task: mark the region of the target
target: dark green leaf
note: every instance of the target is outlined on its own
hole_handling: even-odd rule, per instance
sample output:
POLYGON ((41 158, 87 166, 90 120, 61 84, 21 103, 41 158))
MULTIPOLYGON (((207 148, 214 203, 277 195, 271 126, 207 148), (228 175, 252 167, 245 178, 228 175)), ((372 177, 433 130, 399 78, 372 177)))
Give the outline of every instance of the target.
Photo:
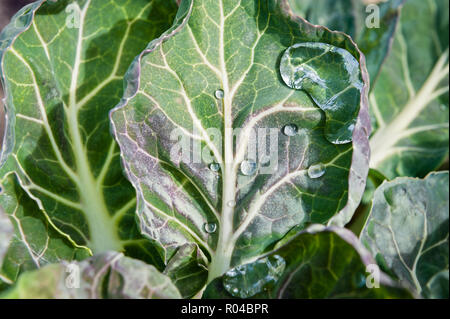
MULTIPOLYGON (((134 57, 145 48, 149 41, 158 36, 169 27, 177 9, 176 1, 158 0, 109 1, 87 0, 59 0, 55 1, 38 1, 20 11, 0 36, 0 53, 1 73, 6 97, 7 119, 7 132, 1 154, 1 163, 7 161, 0 174, 5 175, 11 171, 17 174, 22 188, 39 206, 52 226, 71 241, 96 253, 109 250, 125 251, 130 255, 135 256, 162 267, 160 252, 147 240, 142 238, 135 223, 136 195, 134 189, 124 177, 122 172, 118 147, 110 135, 109 110, 119 102, 123 92, 123 76, 134 57)), ((27 200, 23 193, 16 193, 16 197, 27 200)))

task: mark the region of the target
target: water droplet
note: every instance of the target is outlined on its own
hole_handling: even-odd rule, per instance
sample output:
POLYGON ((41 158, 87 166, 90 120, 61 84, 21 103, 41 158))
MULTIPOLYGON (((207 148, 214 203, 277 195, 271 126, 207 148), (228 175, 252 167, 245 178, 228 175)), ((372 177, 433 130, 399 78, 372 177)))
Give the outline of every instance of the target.
POLYGON ((223 278, 223 286, 232 296, 240 298, 250 298, 266 290, 277 282, 282 276, 286 266, 286 261, 280 256, 277 255, 273 256, 262 258, 254 262, 236 267, 227 272, 223 278))
POLYGON ((215 223, 205 223, 204 225, 204 229, 206 233, 211 234, 216 232, 217 228, 217 224, 215 223))
POLYGON ((332 144, 344 144, 352 141, 354 126, 360 105, 360 100, 363 84, 358 60, 348 51, 329 44, 317 42, 304 42, 293 45, 286 50, 282 57, 280 65, 280 73, 283 81, 289 88, 305 91, 326 114, 327 121, 325 131, 326 137, 332 144), (331 75, 333 74, 340 74, 339 78, 331 75))
POLYGON ((294 124, 288 124, 283 127, 282 132, 285 135, 291 137, 297 135, 298 131, 298 126, 294 124))
POLYGON ((240 166, 240 169, 243 175, 249 176, 255 174, 257 169, 257 165, 254 161, 250 160, 246 160, 242 162, 240 166))
POLYGON ((313 179, 316 179, 322 177, 326 172, 326 168, 324 164, 320 163, 312 166, 308 169, 308 176, 313 179))
POLYGON ((218 90, 216 90, 215 93, 215 97, 218 99, 223 99, 224 97, 224 91, 220 89, 218 90))
POLYGON ((228 202, 227 205, 229 207, 235 207, 236 206, 236 202, 233 200, 232 200, 228 202))
POLYGON ((209 166, 210 170, 214 172, 218 172, 220 169, 220 164, 216 163, 211 163, 209 166))

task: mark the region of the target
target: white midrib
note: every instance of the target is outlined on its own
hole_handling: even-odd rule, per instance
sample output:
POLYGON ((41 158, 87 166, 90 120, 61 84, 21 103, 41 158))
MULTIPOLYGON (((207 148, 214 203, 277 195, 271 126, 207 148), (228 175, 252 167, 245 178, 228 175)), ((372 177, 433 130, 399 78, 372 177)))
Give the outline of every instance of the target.
POLYGON ((385 159, 386 154, 391 154, 390 150, 395 147, 396 143, 405 135, 403 133, 417 117, 420 112, 433 100, 448 90, 449 88, 437 89, 442 80, 449 74, 449 66, 447 62, 448 58, 448 48, 445 53, 439 59, 430 75, 418 93, 414 96, 411 99, 401 112, 396 117, 394 120, 385 126, 380 128, 371 139, 370 143, 372 155, 371 160, 370 167, 377 168, 385 159))
POLYGON ((232 96, 230 89, 229 80, 227 74, 225 59, 224 36, 224 30, 225 20, 222 0, 219 0, 220 12, 220 25, 219 29, 220 35, 219 43, 220 65, 220 70, 222 74, 222 82, 224 94, 223 104, 224 124, 224 159, 222 175, 223 183, 222 206, 222 210, 217 248, 209 266, 209 275, 208 282, 220 276, 228 270, 230 266, 233 249, 233 245, 229 244, 233 235, 233 227, 234 205, 228 205, 235 202, 237 176, 234 171, 233 140, 232 96))
POLYGON ((117 251, 122 251, 122 244, 115 230, 116 229, 113 218, 111 217, 105 204, 104 196, 101 188, 97 187, 96 180, 91 170, 85 147, 83 143, 79 128, 78 117, 78 109, 76 97, 81 60, 84 25, 87 10, 91 0, 88 0, 80 15, 80 24, 77 43, 77 48, 72 75, 69 98, 68 116, 67 117, 69 132, 72 142, 73 150, 77 169, 78 181, 78 188, 80 195, 80 200, 89 226, 90 240, 88 246, 96 253, 112 250, 117 251))

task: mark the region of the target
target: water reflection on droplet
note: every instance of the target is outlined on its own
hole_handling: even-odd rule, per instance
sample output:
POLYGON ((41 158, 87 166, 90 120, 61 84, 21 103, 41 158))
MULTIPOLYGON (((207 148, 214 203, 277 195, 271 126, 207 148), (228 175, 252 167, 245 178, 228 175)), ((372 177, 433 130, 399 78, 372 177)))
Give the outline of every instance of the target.
POLYGON ((327 115, 327 121, 325 131, 325 136, 333 144, 345 144, 351 142, 359 108, 363 86, 359 62, 349 51, 326 43, 314 42, 302 42, 289 47, 282 56, 280 64, 280 75, 285 84, 290 88, 305 91, 313 100, 327 115), (337 73, 340 76, 332 76, 337 73))
POLYGON ((220 164, 216 163, 211 163, 209 166, 210 170, 214 172, 218 172, 220 169, 220 164))
POLYGON ((326 168, 324 164, 320 163, 321 164, 312 165, 308 170, 308 176, 313 179, 316 179, 322 177, 326 172, 326 168))
POLYGON ((285 125, 282 129, 282 133, 286 136, 292 137, 293 136, 297 135, 298 131, 298 126, 294 124, 287 124, 289 125, 285 125))
POLYGON ((228 208, 229 207, 235 207, 236 206, 236 202, 233 200, 229 201, 227 203, 228 208))
POLYGON ((240 169, 243 175, 249 176, 255 174, 257 169, 257 165, 254 161, 250 160, 246 160, 242 162, 240 166, 240 169))
POLYGON ((211 234, 216 232, 217 228, 217 224, 215 223, 205 223, 204 225, 204 229, 206 233, 211 234))
POLYGON ((225 94, 224 95, 224 91, 220 89, 218 90, 216 90, 215 93, 215 97, 218 99, 223 99, 225 94))
POLYGON ((256 168, 257 170, 258 166, 254 161, 250 160, 246 160, 241 163, 241 173, 247 176, 254 175, 256 172, 256 168))

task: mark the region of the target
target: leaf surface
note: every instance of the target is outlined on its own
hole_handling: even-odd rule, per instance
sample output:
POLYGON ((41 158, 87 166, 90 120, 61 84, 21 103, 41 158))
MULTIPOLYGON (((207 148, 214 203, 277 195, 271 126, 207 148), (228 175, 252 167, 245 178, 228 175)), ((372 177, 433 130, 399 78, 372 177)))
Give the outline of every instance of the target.
MULTIPOLYGON (((133 188, 123 175, 120 163, 118 147, 110 135, 109 110, 119 102, 123 92, 123 76, 134 57, 143 50, 149 41, 158 36, 169 27, 177 8, 175 1, 149 0, 136 0, 130 1, 60 0, 56 1, 38 1, 21 10, 0 36, 0 61, 2 80, 5 88, 7 115, 7 130, 1 154, 1 163, 6 162, 1 172, 2 177, 8 173, 15 172, 23 189, 39 206, 51 226, 78 246, 82 246, 95 253, 110 250, 125 251, 130 255, 137 256, 162 268, 160 254, 149 241, 141 237, 135 223, 136 195, 133 188)), ((27 200, 21 192, 15 197, 27 200)))
POLYGON ((379 170, 390 179, 400 176, 423 177, 440 166, 448 154, 449 101, 448 97, 449 83, 449 45, 448 41, 449 29, 449 2, 445 0, 432 0, 428 1, 410 0, 403 6, 400 22, 395 35, 392 51, 388 58, 370 97, 371 110, 375 130, 370 142, 372 153, 370 167, 379 170))
POLYGON ((387 55, 389 54, 390 49, 400 15, 400 11, 405 0, 394 0, 380 1, 376 4, 361 0, 324 0, 320 1, 308 0, 290 0, 291 9, 296 14, 303 17, 312 23, 328 27, 332 30, 336 30, 344 32, 352 37, 366 57, 368 71, 370 75, 371 84, 374 84, 379 74, 387 55))
POLYGON ((449 298, 449 274, 449 172, 431 173, 424 179, 398 178, 391 182, 385 182, 376 190, 370 215, 361 235, 361 240, 371 251, 380 263, 395 274, 401 282, 407 284, 414 291, 426 298, 449 298))
MULTIPOLYGON (((121 149, 127 175, 137 190, 140 225, 143 233, 161 244, 169 261, 178 247, 191 243, 197 243, 209 260, 210 279, 220 275, 230 267, 254 258, 296 226, 303 228, 310 223, 347 223, 362 195, 367 174, 367 135, 370 131, 366 105, 367 79, 363 57, 346 35, 310 25, 303 20, 290 15, 286 1, 218 1, 196 0, 182 2, 174 26, 159 39, 154 41, 135 61, 127 75, 128 84, 125 98, 111 114, 114 132, 121 149), (290 88, 281 79, 280 58, 291 45, 306 42, 319 42, 347 50, 360 65, 354 71, 359 73, 364 84, 357 100, 347 99, 348 108, 343 109, 354 122, 352 143, 332 144, 325 132, 332 129, 334 117, 329 109, 319 107, 305 90, 290 88), (250 132, 265 131, 270 151, 253 157, 251 149, 258 149, 263 144, 250 132)), ((319 55, 314 48, 302 54, 310 54, 322 67, 329 63, 343 63, 328 52, 319 55)), ((324 72, 333 84, 334 74, 324 72)), ((331 93, 323 89, 321 97, 331 93)), ((335 95, 346 95, 343 90, 335 95)))

